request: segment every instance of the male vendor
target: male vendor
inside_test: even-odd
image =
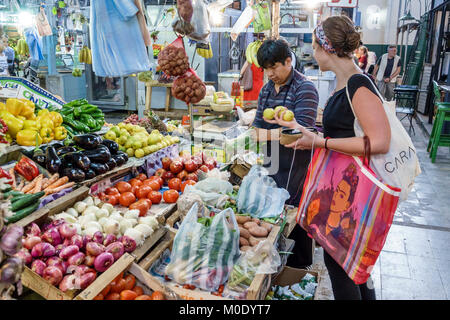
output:
[[[302,194],[303,186],[311,156],[310,150],[296,150],[294,159],[294,150],[286,148],[279,143],[281,128],[275,121],[262,118],[265,108],[274,108],[278,106],[283,106],[292,111],[297,122],[306,127],[310,127],[315,125],[319,97],[317,91],[312,82],[293,68],[290,48],[287,42],[283,40],[266,40],[259,49],[257,55],[258,62],[264,69],[269,81],[261,90],[258,100],[258,107],[253,125],[256,129],[257,138],[259,142],[268,142],[264,149],[265,159],[264,167],[268,168],[270,174],[280,188],[287,189],[291,197],[286,203],[297,208]],[[289,267],[306,268],[312,264],[312,240],[300,226],[296,225],[290,236],[296,242],[293,250],[294,254],[289,257],[288,262]]]

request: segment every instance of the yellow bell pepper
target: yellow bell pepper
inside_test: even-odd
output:
[[[56,141],[57,140],[62,140],[66,138],[67,136],[67,132],[66,128],[62,126],[57,126],[54,131]]]
[[[45,109],[41,109],[40,111],[39,109],[38,116],[42,116],[50,114],[49,110]]]
[[[35,108],[35,104],[31,101],[23,99],[22,100],[24,105],[20,114],[20,115],[25,117],[28,119],[33,115],[34,115]]]
[[[24,123],[23,129],[29,129],[37,131],[39,131],[38,122],[34,120],[25,120]]]
[[[37,131],[28,129],[24,129],[26,130],[20,130],[17,134],[16,138],[16,142],[20,145],[25,146],[36,146],[37,141],[38,145],[42,144],[43,140],[42,138]]]
[[[0,118],[2,118],[5,122],[8,127],[8,132],[11,136],[11,137],[15,138],[17,134],[21,129],[22,131],[23,125],[24,125],[22,120],[16,117],[12,114],[6,110],[0,110]]]
[[[50,116],[50,113],[49,115],[39,116],[38,117],[37,121],[39,122],[42,128],[46,128],[45,127],[49,128],[53,130],[55,126]]]
[[[51,111],[50,114],[50,118],[52,119],[55,128],[61,126],[62,122],[63,124],[63,119],[60,113],[59,113],[55,111]]]
[[[12,114],[12,115],[16,116],[20,115],[22,110],[24,106],[24,103],[18,99],[14,98],[8,98],[6,101],[6,110]]]
[[[43,141],[43,143],[47,143],[51,142],[54,138],[54,134],[52,129],[47,127],[43,127],[40,131],[40,136],[42,137]]]
[[[27,117],[27,120],[36,120],[36,118],[37,118],[35,114],[34,113],[30,115]]]
[[[21,115],[17,115],[19,116],[15,116],[23,121],[27,120],[27,118]]]
[[[6,105],[4,103],[0,102],[0,110],[6,110]]]

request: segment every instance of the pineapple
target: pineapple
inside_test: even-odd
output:
[[[167,132],[167,128],[166,126],[160,119],[157,115],[150,110],[146,115],[150,119],[152,127],[162,133],[166,133]]]

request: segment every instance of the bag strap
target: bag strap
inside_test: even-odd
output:
[[[365,134],[363,138],[364,142],[364,151],[363,160],[365,164],[369,167],[371,156],[371,146],[369,137],[366,135]]]

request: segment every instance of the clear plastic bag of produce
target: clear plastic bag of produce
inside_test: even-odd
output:
[[[243,154],[250,151],[257,153],[257,144],[254,138],[254,129],[249,129],[242,133],[234,139],[225,139],[225,152],[227,156],[227,161],[231,160],[231,157],[237,154]]]
[[[183,221],[175,237],[171,254],[170,262],[165,271],[166,275],[179,284],[190,284],[207,291],[217,291],[220,285],[226,282],[235,262],[239,256],[239,229],[232,209],[228,209],[221,212],[211,218],[207,217],[198,218],[197,209],[197,204],[194,204]]]
[[[254,28],[254,32],[257,33],[261,32],[265,30],[270,30],[272,26],[270,13],[269,6],[266,0],[261,2],[251,7],[255,10],[255,19],[253,23]]]
[[[205,97],[206,93],[206,87],[202,80],[200,79],[191,67],[184,75],[179,77],[175,80],[171,91],[173,96],[178,99],[185,102],[186,104],[193,103],[197,103]]]
[[[250,214],[251,216],[259,218],[269,218],[279,216],[283,211],[285,202],[290,196],[287,190],[282,188],[278,188],[273,178],[269,177],[266,169],[258,165],[251,167],[249,173],[244,178],[238,193],[237,201],[237,205],[239,212]]]
[[[233,192],[233,186],[227,181],[217,178],[209,177],[205,179],[200,181],[194,185],[187,185],[185,189],[184,193],[194,193],[200,196],[205,205],[209,205],[215,207],[220,207],[225,204],[225,203],[228,198],[227,193]]]
[[[210,34],[209,16],[206,4],[205,4],[204,0],[196,0],[193,4],[193,16],[191,20],[191,24],[195,30],[187,36],[191,39],[198,41],[204,41],[208,39]]]
[[[271,274],[276,273],[278,268],[281,264],[281,258],[273,244],[268,240],[264,240],[255,247],[243,253],[233,267],[233,269],[230,275],[226,286],[224,290],[224,296],[243,298],[246,296],[241,293],[246,293],[254,278],[258,274]]]

